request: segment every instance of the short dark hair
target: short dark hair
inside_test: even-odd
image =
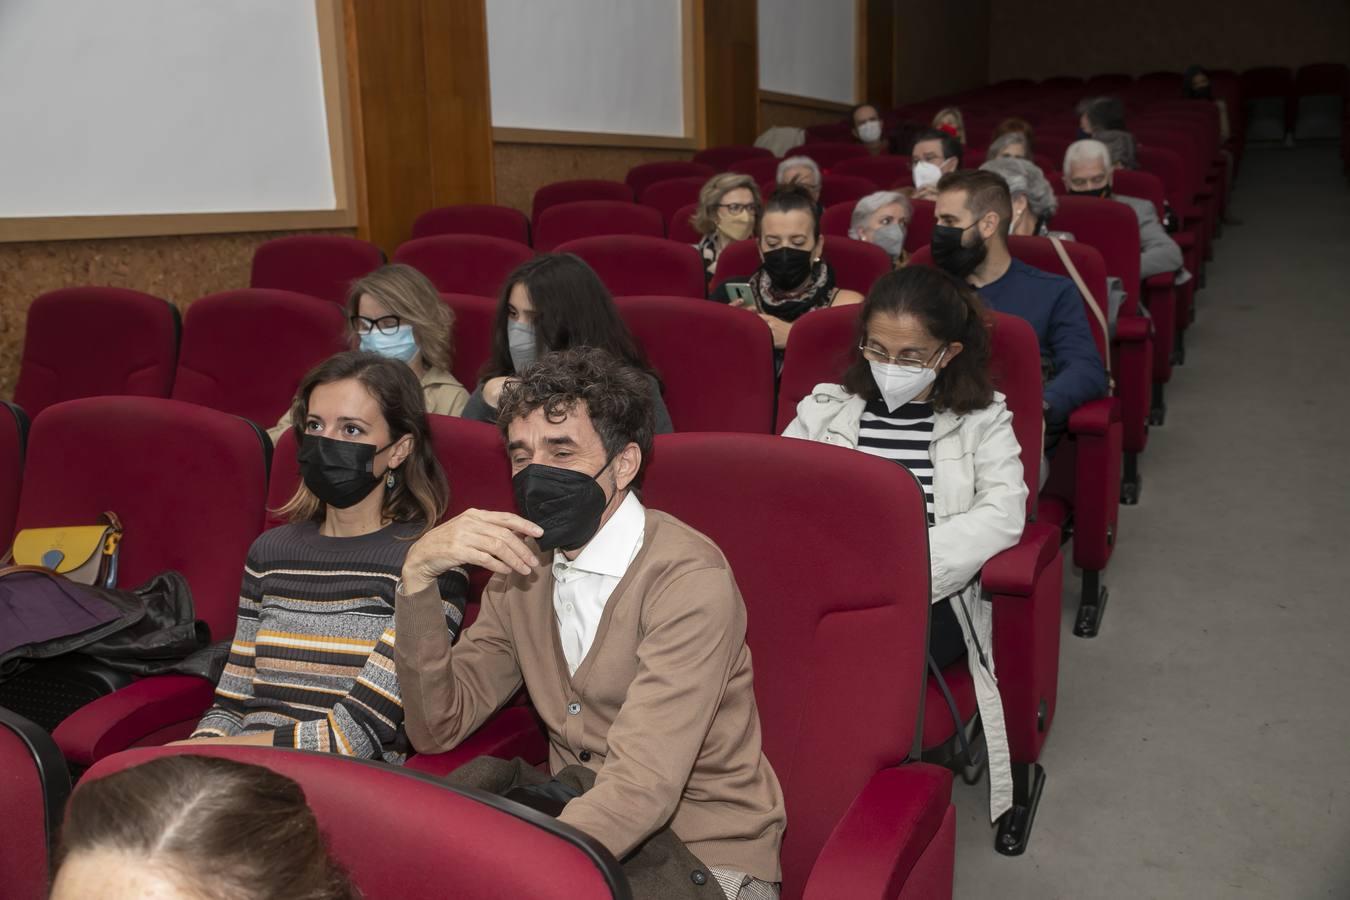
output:
[[[1011,195],[1006,181],[996,173],[982,170],[959,170],[942,176],[937,185],[938,194],[954,191],[966,191],[966,206],[978,219],[992,210],[1000,216],[999,233],[1006,237],[1009,232],[1012,214]]]
[[[916,145],[921,142],[936,140],[941,140],[944,160],[955,157],[958,161],[957,166],[961,168],[964,149],[960,141],[952,135],[944,131],[929,127],[916,132],[911,140],[909,152],[912,157]]]
[[[480,372],[480,383],[494,377],[516,374],[509,350],[508,333],[508,308],[511,292],[518,283],[524,286],[534,309],[534,329],[539,352],[559,351],[581,346],[600,348],[633,367],[655,375],[642,350],[623,321],[609,291],[589,265],[575,255],[554,253],[536,256],[517,267],[507,278],[500,293],[493,326],[491,354]]]
[[[795,183],[778,185],[765,203],[760,216],[760,225],[762,226],[763,217],[771,212],[782,212],[805,211],[811,216],[813,223],[813,236],[820,237],[820,208],[805,187]]]
[[[873,285],[861,307],[852,357],[842,383],[847,391],[870,401],[881,397],[868,363],[858,348],[866,342],[870,321],[878,314],[907,314],[916,317],[928,333],[945,344],[960,342],[963,346],[962,352],[937,374],[932,395],[933,408],[961,414],[988,407],[993,401],[994,390],[989,371],[990,340],[985,321],[985,308],[974,290],[947,272],[928,267],[911,266],[885,274]]]
[[[851,127],[856,128],[856,116],[857,112],[864,108],[871,108],[876,112],[879,120],[881,117],[881,112],[879,107],[875,103],[865,101],[855,105],[850,109],[849,120]]]
[[[604,447],[607,457],[611,459],[631,443],[636,443],[642,453],[642,462],[633,484],[640,487],[642,474],[651,453],[655,428],[655,417],[650,376],[639,369],[623,362],[601,349],[584,347],[546,354],[522,373],[519,380],[510,382],[503,388],[498,406],[498,424],[504,437],[511,422],[542,409],[550,422],[561,422],[579,403],[583,403]]]
[[[1127,130],[1125,108],[1120,98],[1112,96],[1100,96],[1081,100],[1076,108],[1079,115],[1087,117],[1092,133],[1102,130]]]

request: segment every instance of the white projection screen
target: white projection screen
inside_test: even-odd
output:
[[[759,85],[762,90],[846,104],[856,103],[856,58],[857,4],[851,0],[758,0],[758,37]]]
[[[668,138],[686,138],[684,39],[688,3],[683,0],[486,0],[492,113],[493,126],[499,128],[657,136]]]

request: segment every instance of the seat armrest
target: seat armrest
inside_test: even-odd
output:
[[[831,900],[842,897],[869,900],[898,897],[915,864],[938,831],[951,802],[952,772],[925,763],[912,763],[880,771],[872,777],[837,824],[818,855],[803,894],[805,900]]]
[[[198,721],[211,705],[215,686],[208,680],[194,676],[172,674],[145,677],[81,707],[61,722],[52,734],[66,759],[75,765],[87,767],[108,755],[129,748],[147,736],[175,724]]]
[[[1145,288],[1152,290],[1166,290],[1175,287],[1175,273],[1171,272],[1165,272],[1151,276],[1144,281]]]
[[[444,776],[468,761],[483,755],[506,759],[518,757],[535,766],[548,759],[548,743],[543,729],[532,708],[527,706],[511,706],[503,709],[452,750],[441,753],[412,755],[405,763],[405,768],[437,775]]]
[[[1117,319],[1115,339],[1118,342],[1141,342],[1149,339],[1151,332],[1149,320],[1142,316],[1122,316]]]
[[[1070,433],[1075,436],[1105,434],[1112,423],[1120,420],[1120,407],[1116,398],[1101,398],[1081,405],[1070,414],[1068,425]]]
[[[1010,595],[1024,597],[1031,595],[1042,571],[1054,559],[1060,543],[1061,533],[1058,527],[1045,523],[1031,522],[1026,525],[1019,543],[987,560],[982,570],[981,582],[984,589],[995,595]]]

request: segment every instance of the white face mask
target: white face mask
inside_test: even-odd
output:
[[[932,368],[924,367],[920,368],[870,361],[869,363],[874,381],[878,387],[889,412],[893,412],[922,393],[935,382],[942,355]]]
[[[914,187],[920,189],[937,184],[944,173],[938,165],[925,161],[919,161],[913,165],[912,172]]]
[[[872,143],[876,142],[880,139],[882,131],[882,126],[880,121],[873,120],[865,122],[858,127],[858,135],[861,141],[865,143]]]

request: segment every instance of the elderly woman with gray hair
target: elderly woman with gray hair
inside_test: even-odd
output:
[[[1054,236],[1072,240],[1066,233],[1049,231],[1048,224],[1058,207],[1054,192],[1041,170],[1030,160],[1019,158],[1004,157],[987,160],[980,168],[998,175],[1007,183],[1012,201],[1012,216],[1009,234],[1023,236]]]
[[[1026,134],[1018,131],[1010,131],[1000,135],[991,142],[986,154],[987,159],[1011,158],[1026,159],[1031,156],[1030,142]]]
[[[908,225],[913,215],[913,207],[908,197],[896,191],[878,191],[861,198],[853,210],[848,233],[849,238],[877,245],[891,257],[895,268],[901,268],[909,261],[904,246]]]
[[[776,174],[777,185],[797,184],[805,188],[815,202],[819,205],[822,181],[822,173],[817,163],[808,156],[792,156],[784,159],[779,163]]]

